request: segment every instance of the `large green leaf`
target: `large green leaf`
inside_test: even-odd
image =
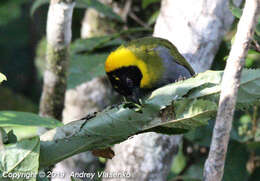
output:
[[[114,34],[96,37],[93,37],[85,39],[78,39],[72,43],[71,48],[71,50],[72,54],[84,52],[93,52],[93,51],[98,49],[103,48],[118,46],[123,43],[126,42],[121,39],[120,38],[121,35],[126,35],[139,32],[151,31],[150,29],[144,28],[130,28],[132,29],[124,30]]]
[[[247,69],[242,72],[242,76],[240,82],[240,86],[239,86],[237,102],[238,107],[240,106],[244,107],[255,104],[259,104],[260,102],[260,95],[259,91],[260,87],[260,69]],[[220,70],[217,74],[217,72],[213,73],[207,78],[211,79],[215,79],[214,81],[210,80],[204,87],[202,86],[192,90],[189,94],[188,98],[202,98],[211,99],[216,101],[218,98],[220,91],[220,82],[222,74]],[[205,76],[201,74],[203,77]]]
[[[105,75],[104,64],[105,61],[108,54],[104,53],[101,53],[97,54],[87,54],[75,55],[77,54],[72,55],[70,63],[68,80],[67,85],[68,83],[68,88],[74,88],[78,85],[85,82],[90,80],[95,77]]]
[[[38,135],[38,127],[32,126],[7,126],[9,127],[4,127],[4,130],[7,132],[13,132],[13,133],[16,137],[17,140],[20,140],[33,137]],[[10,142],[9,138],[7,142]]]
[[[109,36],[94,37],[86,39],[78,39],[72,43],[71,48],[71,50],[72,54],[84,52],[91,52],[99,48],[111,47],[112,46],[117,46],[123,43],[124,43],[124,41],[120,39],[113,39],[113,36],[111,36],[107,35]]]
[[[201,99],[196,99],[192,100],[186,99],[182,99],[184,100],[175,101],[173,106],[174,108],[173,112],[175,113],[175,117],[173,121],[169,121],[165,124],[161,124],[164,126],[176,128],[189,129],[191,129],[195,127],[205,125],[210,118],[214,116],[217,109],[217,105],[215,102]]]
[[[240,86],[238,92],[238,94],[237,103],[242,106],[246,106],[260,103],[260,94],[259,90],[260,86],[260,81],[259,77],[260,73],[259,69],[255,70],[253,69],[249,69],[251,70],[244,71],[242,75],[241,80]]]
[[[31,113],[27,112],[9,111],[0,111],[0,127],[5,128],[3,129],[7,132],[12,131],[16,136],[18,140],[34,137],[34,136],[38,135],[38,128],[40,127],[51,128],[55,128],[64,125],[59,121],[51,118],[41,117],[36,114]]]
[[[0,126],[3,127],[23,126],[28,126],[32,127],[34,126],[38,127],[55,128],[63,125],[62,123],[52,118],[41,117],[36,114],[26,112],[10,111],[0,111]]]
[[[42,166],[47,166],[76,153],[88,150],[103,148],[108,147],[114,144],[122,141],[135,134],[155,130],[163,133],[176,134],[180,133],[180,130],[189,130],[205,124],[216,114],[218,99],[220,91],[220,84],[223,72],[221,71],[207,71],[189,79],[165,86],[154,91],[141,107],[131,108],[127,108],[127,104],[118,106],[114,108],[105,110],[92,119],[86,121],[82,120],[71,123],[55,130],[52,133],[61,129],[66,132],[74,132],[65,138],[55,138],[55,133],[53,139],[49,135],[47,140],[42,136],[43,139],[40,159]],[[242,75],[237,102],[242,105],[249,105],[260,101],[260,70],[243,70]]]
[[[0,83],[7,80],[6,76],[4,74],[0,73]]]
[[[16,176],[15,181],[20,175],[19,181],[36,181],[36,175],[38,172],[39,164],[39,160],[40,142],[39,137],[34,137],[34,138],[22,140],[14,144],[5,145],[3,146],[5,147],[0,150],[0,179],[3,180],[10,180],[12,179],[5,176],[9,175],[12,176]]]

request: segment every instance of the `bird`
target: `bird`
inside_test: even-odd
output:
[[[105,62],[105,71],[110,81],[112,86],[119,94],[136,103],[140,103],[139,100],[152,91],[165,85],[184,79],[192,77],[195,73],[192,67],[185,58],[181,55],[176,47],[169,41],[165,39],[156,37],[145,37],[143,38],[135,39],[120,46],[109,54]]]

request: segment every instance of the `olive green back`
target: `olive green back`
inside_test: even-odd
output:
[[[142,38],[135,40],[133,40],[123,46],[127,47],[136,54],[136,56],[146,62],[152,66],[158,68],[158,70],[162,67],[161,63],[162,62],[157,60],[161,59],[160,57],[153,49],[159,46],[165,47],[170,50],[171,55],[173,56],[175,61],[179,64],[187,68],[192,75],[196,74],[195,73],[193,69],[183,56],[181,55],[177,49],[172,43],[165,39],[154,37],[144,37],[146,38]]]

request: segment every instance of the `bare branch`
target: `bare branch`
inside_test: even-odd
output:
[[[146,28],[150,28],[149,25],[148,25],[144,22],[137,16],[134,14],[136,13],[134,13],[131,11],[130,10],[129,16],[134,20],[140,25]]]
[[[206,161],[204,171],[204,181],[218,181],[222,180],[223,173],[226,154],[229,138],[234,112],[237,97],[238,87],[240,83],[240,79],[242,70],[245,62],[245,58],[247,54],[248,50],[254,31],[257,19],[257,14],[259,14],[259,0],[247,0],[245,6],[244,10],[238,25],[238,29],[235,37],[235,41],[231,49],[230,53],[224,73],[221,87],[221,91],[218,111],[211,144],[209,155]]]
[[[40,115],[44,116],[53,117],[61,121],[63,106],[64,108],[64,99],[66,87],[67,77],[67,69],[69,60],[68,47],[71,40],[71,23],[73,8],[76,3],[69,1],[63,1],[51,0],[48,13],[47,28],[47,55],[46,70],[44,74],[44,83],[40,106]]]

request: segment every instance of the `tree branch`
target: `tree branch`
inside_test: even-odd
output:
[[[235,37],[235,41],[231,49],[230,53],[224,73],[222,82],[221,87],[221,91],[218,111],[211,144],[209,155],[206,161],[204,171],[204,181],[215,181],[222,180],[223,173],[226,154],[229,138],[237,97],[238,87],[239,87],[241,74],[245,61],[245,60],[254,30],[259,12],[259,0],[247,0],[245,5],[244,10],[238,25],[238,29]]]
[[[40,104],[40,115],[42,116],[53,117],[59,120],[61,120],[64,103],[64,98],[66,89],[67,75],[67,71],[69,59],[69,54],[68,49],[71,39],[71,28],[72,14],[75,3],[70,0],[51,0],[48,13],[47,28],[47,56],[46,69],[44,75],[44,82],[43,91]]]

